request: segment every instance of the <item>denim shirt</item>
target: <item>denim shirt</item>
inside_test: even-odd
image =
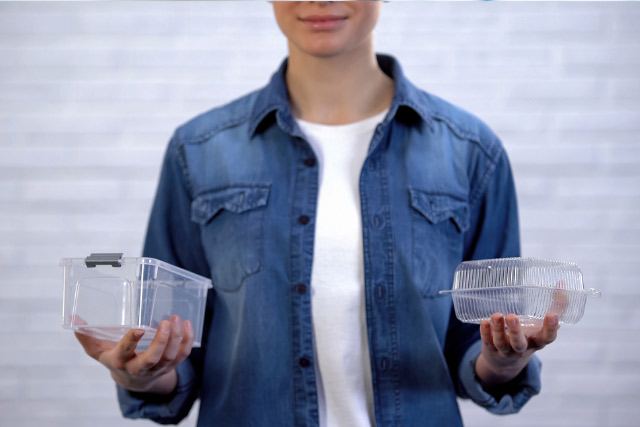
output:
[[[117,389],[121,409],[126,418],[147,417],[161,423],[177,423],[187,415],[195,399],[200,398],[198,426],[318,426],[318,410],[312,327],[310,278],[314,254],[314,223],[318,192],[317,159],[291,114],[285,81],[286,59],[266,87],[197,117],[177,129],[168,146],[143,253],[212,278],[214,288],[208,295],[202,348],[194,349],[188,359],[177,367],[178,385],[173,393],[164,397]],[[519,256],[519,235],[516,200],[509,162],[500,141],[485,124],[470,114],[413,86],[403,75],[399,63],[391,56],[377,55],[380,68],[394,80],[394,94],[389,111],[374,133],[359,179],[363,237],[366,320],[377,426],[462,426],[456,397],[470,398],[493,413],[516,413],[540,388],[540,362],[535,356],[521,374],[508,385],[485,391],[475,375],[474,364],[481,348],[478,325],[463,324],[453,315],[451,297],[438,292],[451,287],[455,268],[462,260]]]

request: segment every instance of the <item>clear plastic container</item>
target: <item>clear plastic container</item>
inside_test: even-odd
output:
[[[101,339],[117,341],[132,329],[144,329],[145,333],[137,347],[146,349],[152,340],[161,321],[167,320],[174,314],[192,322],[194,334],[194,347],[199,347],[201,342],[207,293],[208,289],[212,287],[211,280],[167,263],[151,258],[122,258],[122,254],[93,254],[86,258],[64,258],[59,262],[64,271],[63,304],[63,327]]]
[[[459,320],[469,323],[479,323],[483,320],[488,319],[497,312],[505,315],[511,313],[518,315],[522,326],[529,332],[540,329],[545,315],[550,312],[557,313],[560,323],[576,323],[582,318],[587,298],[601,296],[593,289],[585,290],[581,271],[577,265],[572,263],[529,258],[504,258],[462,262],[456,270],[454,278],[453,289],[449,291],[441,291],[442,294],[451,294],[456,315]]]

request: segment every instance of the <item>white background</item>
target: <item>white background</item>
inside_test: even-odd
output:
[[[131,257],[139,255],[163,151],[174,128],[198,113],[264,85],[287,51],[267,3],[141,3],[0,3],[0,266],[3,270],[0,297],[0,426],[129,426],[133,422],[120,419],[113,385],[106,370],[85,355],[71,333],[60,328],[61,284],[60,257],[121,250]],[[386,3],[376,33],[377,51],[394,53],[414,83],[477,114],[500,135],[511,157],[519,195],[524,255],[574,261],[582,267],[587,286],[603,291],[603,299],[590,300],[582,322],[562,327],[557,343],[539,353],[543,361],[543,393],[532,400],[518,416],[495,417],[465,401],[461,403],[466,426],[635,426],[640,418],[640,290],[636,276],[640,250],[640,3],[471,3],[426,4]],[[195,425],[194,411],[184,425]]]

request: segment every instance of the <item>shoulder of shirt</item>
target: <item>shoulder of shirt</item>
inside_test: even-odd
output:
[[[214,136],[218,133],[230,128],[236,127],[248,122],[250,119],[253,105],[260,90],[256,90],[225,104],[211,109],[196,116],[178,127],[174,134],[173,142],[179,145],[188,144],[198,144],[207,140]]]
[[[428,114],[435,123],[440,123],[445,126],[461,140],[477,145],[488,157],[495,161],[503,153],[504,149],[500,140],[490,127],[479,118],[473,114],[437,96],[420,89],[421,100]]]

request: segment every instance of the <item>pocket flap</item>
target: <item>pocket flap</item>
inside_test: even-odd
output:
[[[447,194],[426,192],[409,188],[411,201],[411,206],[433,224],[441,222],[450,218],[453,221],[460,232],[466,231],[469,227],[469,206],[467,201],[461,198]]]
[[[268,199],[270,190],[269,186],[234,186],[203,193],[194,199],[191,206],[191,220],[202,225],[207,223],[223,209],[235,213],[241,213],[259,207],[266,206]]]

